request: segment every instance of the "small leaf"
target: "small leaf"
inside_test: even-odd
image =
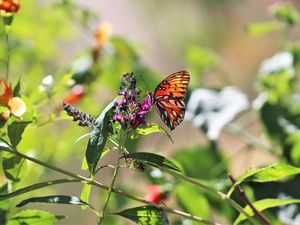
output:
[[[163,156],[152,153],[146,152],[134,152],[136,153],[131,153],[126,155],[126,158],[130,158],[138,160],[149,164],[156,167],[161,167],[166,169],[171,170],[178,172],[183,173],[182,169],[177,165],[175,163],[168,159]]]
[[[166,225],[167,223],[166,224],[167,219],[165,218],[165,214],[161,209],[157,208],[154,206],[139,206],[141,207],[137,207],[124,210],[115,214],[126,218],[130,220],[135,222],[140,225],[150,225],[148,224],[155,225]]]
[[[174,143],[169,133],[159,125],[154,123],[150,123],[143,127],[139,127],[132,133],[130,137],[131,139],[135,139],[140,137],[145,136],[149,134],[156,133],[162,133],[168,136],[169,139]]]
[[[270,21],[272,22],[266,22],[254,23],[247,26],[247,31],[250,35],[255,36],[260,36],[269,33],[273,31],[278,30],[281,28],[281,24],[279,22],[275,21]]]
[[[89,198],[91,189],[91,184],[85,183],[83,185],[82,191],[80,197],[81,200],[85,202],[89,202]],[[86,206],[84,205],[82,205],[82,209],[86,209]]]
[[[54,196],[49,196],[35,197],[29,198],[22,201],[18,204],[17,203],[16,207],[21,207],[29,203],[47,203],[62,204],[81,205],[88,207],[98,215],[98,213],[93,206],[84,201],[83,201],[77,197],[73,196],[59,195],[52,195]]]
[[[36,210],[25,210],[20,212],[19,212],[11,217],[7,224],[8,225],[33,225],[31,224],[38,225],[51,225],[60,220],[65,218],[65,216],[61,216],[55,215],[51,213],[46,211]]]
[[[14,97],[19,96],[20,96],[21,83],[21,79],[19,77],[18,81],[13,90],[13,96],[16,96]]]
[[[238,179],[238,183],[250,181],[262,183],[264,182],[268,182],[277,181],[286,177],[293,175],[299,174],[300,172],[300,168],[295,167],[285,164],[281,163],[277,163],[266,167],[255,170],[251,169],[247,170],[245,174]]]
[[[113,101],[107,106],[96,120],[90,139],[89,139],[85,155],[90,173],[92,176],[95,174],[95,170],[97,166],[98,162],[105,147],[109,132],[108,133],[109,129],[108,124],[110,115],[112,108],[114,105],[115,101]]]
[[[17,146],[21,140],[22,139],[22,135],[25,129],[31,122],[32,121],[24,121],[16,122],[18,121],[13,121],[12,123],[8,125],[8,134],[11,144],[13,147],[17,147]]]
[[[300,199],[264,199],[253,203],[253,204],[258,211],[262,211],[266,209],[275,207],[283,205],[291,204],[300,203]],[[235,220],[234,225],[236,225],[248,218],[244,214],[240,214],[238,218]],[[249,206],[246,206],[243,210],[251,216],[255,215],[254,214],[252,210]]]
[[[11,153],[5,152],[4,154],[3,152],[2,168],[3,166],[4,173],[7,179],[11,180],[13,182],[19,182],[22,177],[26,174],[26,160],[16,155]]]

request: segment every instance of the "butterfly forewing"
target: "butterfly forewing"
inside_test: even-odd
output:
[[[187,71],[180,71],[170,75],[166,78],[159,84],[155,90],[154,95],[154,99],[156,104],[156,108],[160,116],[165,124],[172,130],[183,120],[185,112],[185,106],[184,99],[186,95],[187,89],[189,83],[190,77]]]

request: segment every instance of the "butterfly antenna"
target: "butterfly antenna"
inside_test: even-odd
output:
[[[141,78],[145,85],[148,92],[150,91],[150,90],[143,76],[144,75],[140,75]]]

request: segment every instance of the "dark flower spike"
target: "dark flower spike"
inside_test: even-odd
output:
[[[78,125],[84,127],[91,127],[94,125],[95,121],[95,119],[90,115],[86,113],[84,113],[80,111],[75,107],[67,103],[63,102],[63,107],[64,111],[66,111],[69,116],[73,117],[73,121],[79,121]]]

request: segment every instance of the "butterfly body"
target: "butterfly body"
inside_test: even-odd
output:
[[[190,77],[189,73],[186,71],[179,71],[172,74],[163,80],[156,88],[153,95],[153,100],[156,108],[161,118],[166,125],[172,130],[183,121],[185,113],[185,104],[184,100],[186,95],[187,89],[189,83]]]

